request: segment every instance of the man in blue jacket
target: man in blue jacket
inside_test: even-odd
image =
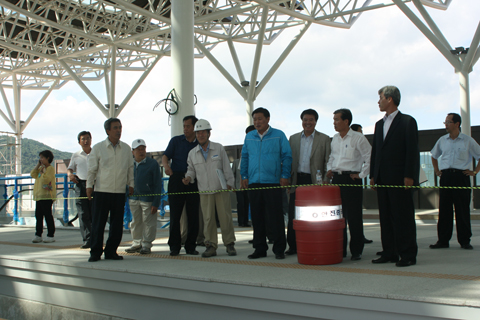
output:
[[[142,254],[151,254],[152,243],[155,239],[157,226],[157,211],[160,203],[161,195],[161,175],[158,162],[153,159],[146,157],[146,142],[142,139],[135,139],[132,144],[132,152],[134,156],[134,179],[135,183],[134,195],[130,196],[129,203],[132,214],[131,231],[133,242],[131,247],[124,251],[131,253],[138,252]]]
[[[270,114],[266,108],[257,108],[252,113],[255,129],[246,135],[242,151],[241,168],[242,188],[249,188],[248,194],[250,201],[252,222],[254,233],[253,245],[255,252],[247,257],[253,259],[265,257],[268,249],[266,238],[268,223],[269,237],[274,242],[273,249],[276,259],[284,259],[286,245],[285,228],[282,204],[282,191],[279,187],[288,185],[291,170],[292,154],[288,140],[283,132],[269,126]]]

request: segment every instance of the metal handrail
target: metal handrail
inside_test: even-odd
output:
[[[34,179],[30,176],[11,176],[9,177],[0,177],[0,181],[5,181],[14,180],[14,184],[9,184],[5,183],[4,187],[5,191],[3,195],[4,200],[6,203],[11,200],[11,196],[8,200],[7,188],[14,186],[13,195],[14,202],[13,217],[13,223],[19,223],[19,218],[18,205],[19,195],[23,186],[30,186],[35,184],[33,183],[26,183],[18,184],[19,180]],[[69,184],[73,185],[73,183],[68,181],[68,175],[65,173],[55,174],[56,185],[63,185],[64,191],[63,189],[64,204],[63,219],[64,223],[68,223],[69,210],[68,209],[68,202]],[[57,182],[57,178],[63,179],[63,182]],[[21,189],[19,193],[19,188]]]

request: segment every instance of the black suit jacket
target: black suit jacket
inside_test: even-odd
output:
[[[404,178],[406,177],[414,179],[414,185],[418,185],[419,180],[420,158],[418,143],[418,130],[416,120],[409,115],[403,114],[399,111],[392,122],[384,141],[383,136],[383,127],[384,123],[383,118],[376,123],[372,149],[370,173],[370,177],[373,178],[375,183],[391,185],[404,185]]]

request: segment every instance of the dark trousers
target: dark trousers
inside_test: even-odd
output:
[[[244,226],[248,225],[249,217],[249,206],[248,191],[244,190],[246,191],[237,191],[236,193],[237,205],[237,217],[238,225],[240,226]]]
[[[76,199],[75,203],[76,203],[77,212],[79,220],[80,227],[80,231],[84,242],[90,242],[91,233],[92,227],[92,201],[87,199]],[[75,193],[77,198],[83,197],[82,198],[86,197],[86,180],[80,180],[75,186]]]
[[[52,210],[53,200],[40,200],[36,202],[35,214],[36,220],[36,231],[35,235],[41,237],[43,232],[43,219],[45,218],[46,223],[47,227],[47,237],[54,237],[55,229],[54,218],[53,220]]]
[[[472,235],[471,228],[470,213],[471,189],[440,189],[439,210],[439,218],[437,228],[439,242],[443,244],[448,244],[452,236],[453,226],[453,205],[455,208],[455,215],[457,235],[458,242],[462,245],[470,244],[470,239]],[[466,176],[460,171],[456,171],[454,172],[442,172],[440,183],[441,186],[447,186],[470,187],[470,176]]]
[[[401,259],[410,260],[416,260],[418,249],[416,238],[416,232],[415,213],[413,201],[413,190],[402,187],[378,187],[377,192],[379,208],[379,214],[381,230],[381,238],[383,250],[383,257],[392,259],[400,256]],[[389,185],[391,184],[378,181],[376,183],[380,185],[383,184]]]
[[[295,204],[296,192],[291,192],[290,195],[288,214],[287,237],[287,241],[289,248],[293,251],[297,251],[296,242],[296,236],[295,231],[293,228],[293,221],[295,218]],[[310,184],[312,183],[311,174],[310,176],[304,175],[297,175],[297,185]]]
[[[362,254],[364,246],[363,219],[362,213],[363,203],[363,196],[362,179],[358,179],[352,180],[349,174],[337,175],[339,174],[334,174],[332,181],[333,184],[351,184],[358,185],[358,187],[352,186],[353,187],[341,186],[340,188],[342,203],[342,208],[343,216],[345,219],[346,225],[344,231],[344,256],[346,256],[348,239],[347,232],[347,222],[351,238],[349,246],[352,255]]]
[[[270,240],[274,240],[273,249],[272,249],[275,254],[283,254],[286,248],[285,227],[282,203],[282,195],[283,189],[275,188],[276,189],[254,190],[249,190],[248,193],[250,204],[252,221],[254,234],[253,241],[253,246],[257,252],[266,252],[268,248],[266,239],[268,227]],[[275,186],[279,186],[279,184],[250,184],[248,188],[258,188]]]
[[[187,237],[185,241],[185,251],[193,251],[196,247],[196,241],[199,230],[199,194],[197,193],[190,194],[170,195],[169,194],[168,199],[170,207],[170,218],[169,239],[168,243],[171,251],[179,251],[181,248],[181,243],[180,220],[184,206],[186,207],[187,221],[188,219]],[[173,175],[169,177],[168,192],[170,193],[183,192],[198,192],[197,183],[191,184],[187,186],[183,184],[184,173],[173,172]]]
[[[100,258],[104,251],[106,257],[115,255],[122,238],[123,232],[123,220],[126,197],[125,193],[116,193],[94,192],[93,199],[92,227],[91,240],[91,257]],[[110,223],[109,234],[104,250],[103,247],[104,232],[109,213],[110,215]]]

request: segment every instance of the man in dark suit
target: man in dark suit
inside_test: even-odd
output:
[[[331,147],[331,141],[329,137],[315,129],[318,118],[318,113],[312,109],[307,109],[302,112],[300,117],[302,121],[302,126],[304,130],[291,136],[289,140],[290,146],[292,150],[292,164],[291,185],[311,184],[315,183],[317,170],[321,171],[324,180],[326,179],[327,167],[327,163],[329,159]],[[287,241],[289,248],[285,253],[288,255],[297,254],[295,230],[293,228],[293,220],[295,217],[295,191],[293,188],[290,192],[290,196],[288,218]]]
[[[418,249],[416,239],[415,211],[411,186],[418,185],[420,163],[418,141],[418,130],[416,121],[413,117],[401,113],[398,109],[401,97],[399,89],[394,86],[385,86],[378,91],[380,98],[378,102],[380,110],[386,113],[385,117],[376,123],[372,149],[370,172],[371,184],[394,186],[396,187],[378,187],[377,190],[383,252],[380,258],[371,261],[374,263],[381,263],[396,262],[397,267],[404,267],[416,264],[416,257]]]

